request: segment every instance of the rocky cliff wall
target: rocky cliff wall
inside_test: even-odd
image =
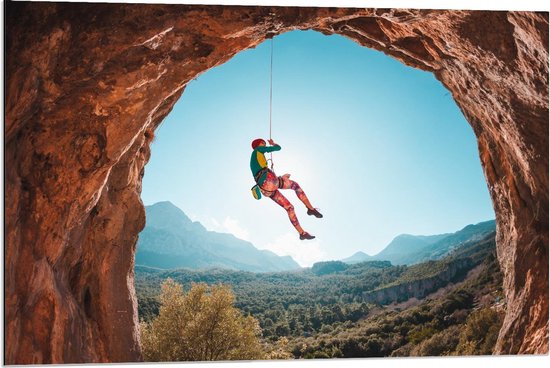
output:
[[[142,177],[154,131],[193,78],[275,34],[297,29],[312,29],[328,34],[341,34],[364,46],[382,51],[408,65],[432,72],[450,91],[477,135],[481,160],[497,216],[497,245],[509,308],[498,340],[497,353],[548,353],[548,13],[314,8],[241,7],[162,5],[8,2],[6,6],[5,157],[5,363],[122,362],[139,360],[138,328],[132,268],[137,235],[144,225],[144,211],[140,196]]]
[[[455,282],[466,276],[467,272],[477,265],[469,258],[462,258],[457,260],[450,262],[442,272],[430,277],[407,282],[403,282],[398,284],[385,287],[363,294],[363,300],[367,302],[376,303],[384,305],[394,302],[402,302],[411,298],[422,299],[431,293],[449,284],[449,282]]]

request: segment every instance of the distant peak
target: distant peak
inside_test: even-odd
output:
[[[474,224],[470,224],[464,227],[462,230],[470,229],[480,227],[491,227],[496,226],[496,220],[494,219],[490,220],[484,221]]]
[[[356,263],[365,261],[370,259],[373,257],[362,251],[357,251],[357,252],[352,255],[352,256],[345,258],[341,260],[342,262],[351,263]]]
[[[163,221],[172,222],[176,220],[182,221],[185,223],[190,223],[192,222],[188,216],[178,207],[169,201],[161,201],[149,206],[145,206],[147,216],[154,213],[155,215],[157,224],[161,224]]]
[[[394,239],[399,238],[401,239],[406,238],[412,238],[417,236],[410,234],[404,233],[402,234],[397,235]]]
[[[147,207],[170,207],[179,208],[172,203],[173,202],[167,201],[161,201],[153,204],[154,205],[146,206]]]

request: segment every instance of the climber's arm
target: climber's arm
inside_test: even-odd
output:
[[[271,146],[260,146],[256,148],[259,152],[264,153],[270,152],[277,151],[281,150],[281,146],[277,145],[279,144],[275,144]]]

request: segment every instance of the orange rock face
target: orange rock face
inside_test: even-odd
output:
[[[6,363],[130,362],[140,360],[136,299],[133,284],[133,265],[136,240],[145,220],[140,194],[143,169],[149,157],[149,146],[156,128],[193,78],[248,48],[254,47],[270,36],[296,29],[313,29],[328,34],[341,34],[364,46],[378,49],[410,66],[430,71],[448,88],[477,135],[480,156],[497,216],[497,250],[505,280],[507,312],[495,353],[548,353],[548,13],[315,8],[237,7],[209,6],[10,2],[6,4],[5,201],[5,349]]]

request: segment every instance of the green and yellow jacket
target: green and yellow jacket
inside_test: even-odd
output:
[[[266,178],[267,172],[267,167],[268,167],[266,158],[265,158],[264,154],[269,152],[278,151],[282,148],[278,144],[273,146],[259,146],[254,149],[251,155],[250,164],[251,171],[256,181],[260,185],[262,185]],[[261,170],[265,171],[259,176],[257,177]]]

